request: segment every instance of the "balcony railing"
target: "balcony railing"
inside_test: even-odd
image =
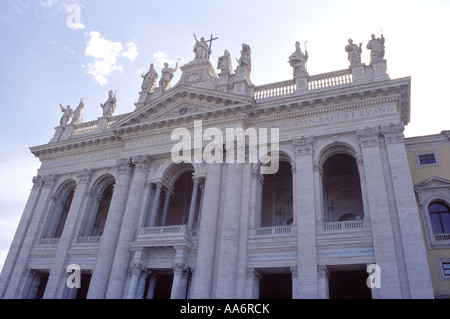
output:
[[[59,242],[59,238],[40,238],[38,241],[38,245],[57,245]]]
[[[352,221],[332,222],[324,223],[324,231],[327,232],[335,232],[353,230],[359,230],[364,228],[364,220],[350,220]]]
[[[145,235],[166,234],[179,234],[187,232],[190,236],[194,236],[193,237],[198,235],[198,229],[191,230],[185,225],[175,225],[173,226],[163,226],[149,227],[145,227],[140,230],[139,235]]]
[[[261,227],[256,229],[256,236],[267,236],[278,235],[291,234],[292,232],[292,226],[290,225],[281,225],[283,226],[279,226]]]
[[[77,244],[84,244],[99,243],[101,238],[101,236],[89,236],[85,237],[78,237],[77,240]]]

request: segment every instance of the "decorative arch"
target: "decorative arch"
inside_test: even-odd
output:
[[[190,163],[186,163],[182,162],[182,163],[175,164],[177,163],[171,163],[164,171],[162,175],[162,179],[166,181],[172,186],[173,186],[176,180],[183,174],[189,172],[195,173],[195,169],[194,165]]]
[[[346,154],[356,159],[358,158],[359,154],[359,153],[355,147],[350,144],[343,142],[332,142],[334,143],[324,145],[320,150],[317,150],[318,156],[318,161],[321,166],[325,163],[327,159],[334,155],[339,154]]]

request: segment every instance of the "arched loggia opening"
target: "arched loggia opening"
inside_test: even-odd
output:
[[[67,217],[70,209],[76,186],[76,182],[73,180],[68,180],[61,185],[55,193],[53,197],[52,204],[49,213],[48,217],[43,234],[42,238],[60,238],[62,234]]]
[[[263,174],[263,180],[261,202],[261,215],[260,226],[265,227],[287,225],[291,225],[293,222],[293,187],[292,168],[290,162],[280,154],[280,158],[278,171],[274,174]]]
[[[323,180],[324,208],[325,206],[324,219],[325,222],[333,222],[354,220],[363,219],[364,215],[360,176],[355,158],[349,154],[344,152],[338,152],[328,157],[323,163]]]
[[[186,225],[191,229],[197,228],[200,219],[201,209],[201,201],[203,192],[202,179],[193,175],[195,171],[192,164],[181,163],[171,165],[163,175],[163,181],[154,183],[153,197],[151,213],[155,217],[150,219],[148,226],[163,226]]]
[[[87,209],[84,226],[81,234],[82,236],[93,237],[101,236],[103,233],[114,190],[115,178],[111,175],[107,175],[102,177],[95,183],[90,192],[89,197],[89,203]]]

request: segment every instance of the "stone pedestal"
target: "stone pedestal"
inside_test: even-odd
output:
[[[215,89],[218,80],[217,75],[213,67],[208,59],[198,59],[184,65],[180,67],[182,74],[180,80],[177,85],[184,85],[195,86],[210,89]]]
[[[353,83],[361,83],[366,81],[366,79],[365,64],[361,63],[357,64],[354,64],[350,66],[350,68],[353,78]]]
[[[296,89],[295,94],[303,94],[308,92],[308,75],[302,75],[300,76],[295,76],[294,79],[296,85]]]
[[[374,82],[379,81],[389,80],[391,78],[386,74],[387,66],[386,60],[382,60],[384,61],[376,62],[372,62],[371,64],[373,71],[373,80]]]
[[[233,82],[233,93],[241,95],[253,95],[253,85],[250,79],[250,76],[246,68],[241,67],[237,67],[234,77]]]

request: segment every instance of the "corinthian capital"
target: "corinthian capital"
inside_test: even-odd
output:
[[[92,169],[83,169],[78,172],[78,183],[81,184],[86,184],[90,182],[90,179],[92,175],[93,171]]]
[[[147,173],[149,169],[150,165],[152,161],[150,156],[146,155],[140,155],[132,157],[132,163],[133,163],[135,167],[135,171],[139,171],[145,173]]]
[[[297,156],[300,155],[312,155],[313,151],[313,147],[314,139],[311,135],[307,137],[293,138],[292,143],[293,148],[294,146],[295,153]]]
[[[132,169],[131,162],[129,158],[121,158],[117,160],[117,171],[118,175],[125,174],[130,174],[132,173]]]
[[[384,135],[385,139],[385,143],[390,143],[403,142],[404,138],[403,133],[404,129],[404,125],[403,123],[393,124],[391,123],[390,125],[381,127],[381,133]]]
[[[371,146],[378,145],[378,137],[380,134],[380,129],[379,127],[375,127],[371,128],[367,127],[363,129],[359,129],[356,131],[356,135],[360,138],[361,143],[361,147]]]

